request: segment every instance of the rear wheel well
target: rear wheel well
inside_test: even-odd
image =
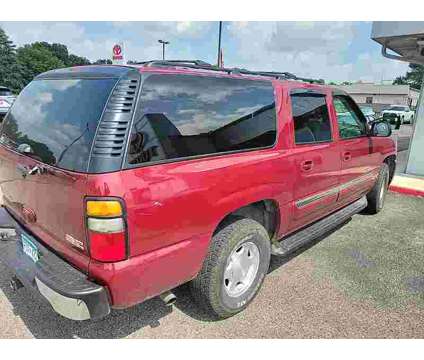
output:
[[[390,184],[393,178],[395,173],[396,163],[396,156],[394,155],[390,155],[384,159],[384,163],[386,163],[389,167],[389,184]]]
[[[226,216],[221,221],[216,228],[215,233],[224,227],[236,217],[250,218],[260,223],[267,231],[271,240],[274,240],[274,237],[276,237],[279,223],[279,211],[278,206],[275,201],[271,200],[262,200],[242,207],[232,212]]]

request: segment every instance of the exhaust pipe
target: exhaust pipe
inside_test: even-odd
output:
[[[23,287],[24,286],[20,280],[16,277],[14,277],[10,280],[9,285],[12,290],[12,291],[16,291]]]
[[[161,300],[165,303],[166,306],[171,306],[175,303],[177,299],[175,295],[171,292],[170,291],[166,291],[159,296]]]

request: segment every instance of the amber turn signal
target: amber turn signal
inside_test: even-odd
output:
[[[107,200],[98,201],[94,200],[90,200],[86,202],[87,206],[87,215],[95,217],[115,217],[122,216],[123,213],[121,204],[119,201]]]

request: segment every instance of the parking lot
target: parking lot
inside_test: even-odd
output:
[[[62,318],[54,313],[47,304],[32,296],[25,288],[15,292],[10,291],[8,284],[10,277],[4,266],[0,264],[0,338],[119,338],[123,337],[138,338],[355,338],[422,338],[424,334],[424,224],[421,217],[424,212],[424,199],[389,193],[384,211],[377,216],[357,215],[348,223],[311,246],[288,258],[274,258],[269,274],[259,295],[246,311],[227,320],[213,321],[192,303],[185,285],[175,291],[178,298],[177,304],[173,309],[166,307],[159,299],[153,299],[127,310],[113,311],[111,315],[101,321],[91,322],[75,322]]]

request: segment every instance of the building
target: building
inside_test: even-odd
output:
[[[419,91],[411,88],[409,85],[395,85],[364,83],[359,82],[351,85],[341,85],[337,87],[349,93],[356,102],[361,105],[370,105],[375,112],[379,112],[383,109],[391,105],[407,105],[413,108],[415,108],[417,104],[419,96]]]
[[[382,55],[387,58],[399,61],[424,65],[424,22],[405,21],[401,22],[382,21],[373,23],[371,38],[380,44],[382,48]],[[415,115],[414,129],[411,144],[409,150],[406,171],[407,174],[419,175],[424,176],[424,81],[423,84]],[[389,48],[391,52],[387,52]]]

